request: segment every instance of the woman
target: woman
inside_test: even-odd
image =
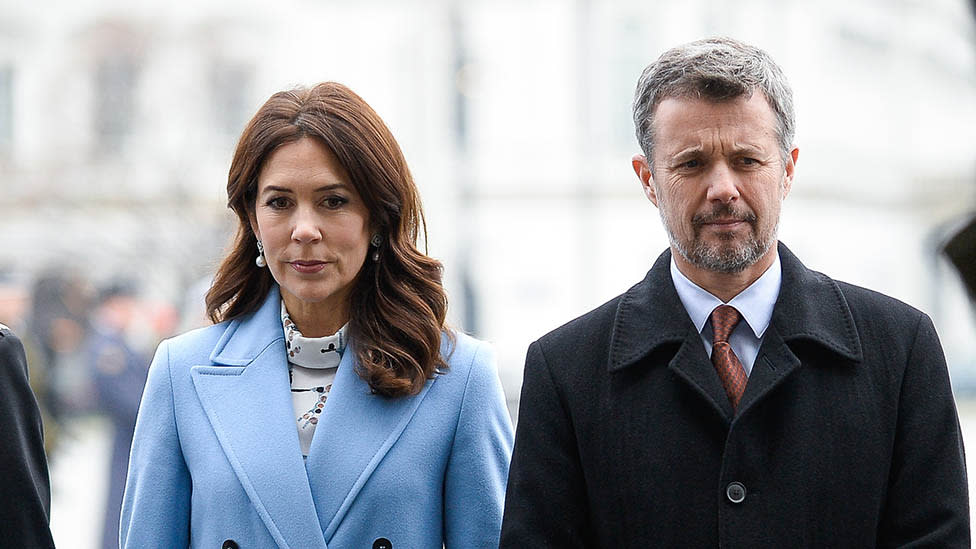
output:
[[[244,130],[228,175],[228,199],[240,222],[234,247],[221,265],[207,297],[208,312],[216,324],[161,343],[153,360],[135,431],[122,516],[122,547],[200,547],[385,548],[496,547],[513,434],[489,346],[445,327],[446,302],[439,263],[414,248],[423,217],[418,194],[398,145],[380,118],[361,98],[342,85],[327,82],[313,88],[277,93],[266,102]]]

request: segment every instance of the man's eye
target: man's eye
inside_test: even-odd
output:
[[[690,169],[696,168],[701,166],[701,161],[697,159],[693,159],[684,162],[680,164],[680,167]]]
[[[745,165],[754,165],[759,163],[760,162],[756,159],[747,157],[743,157],[740,162]]]

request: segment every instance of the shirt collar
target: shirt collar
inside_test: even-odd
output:
[[[291,319],[282,300],[281,305],[281,319],[285,337],[286,348],[289,362],[296,365],[308,368],[334,368],[338,366],[346,346],[346,335],[348,323],[333,335],[315,338],[304,337]]]
[[[778,252],[772,264],[758,279],[727,303],[738,310],[757,338],[761,338],[769,325],[775,303],[778,297],[782,279],[782,272]],[[714,308],[721,305],[723,301],[697,285],[680,272],[672,255],[670,269],[675,290],[699,333],[704,329],[705,324]]]

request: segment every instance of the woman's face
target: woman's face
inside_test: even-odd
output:
[[[302,138],[276,149],[265,162],[258,176],[257,196],[251,220],[252,227],[258,239],[262,241],[267,264],[273,277],[278,283],[286,306],[305,335],[314,337],[319,330],[316,326],[302,326],[299,318],[317,318],[326,322],[325,331],[337,329],[347,320],[350,295],[356,277],[363,266],[369,247],[369,212],[346,172],[331,149],[315,138]]]

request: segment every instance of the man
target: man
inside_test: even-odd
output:
[[[4,439],[0,447],[0,546],[40,548],[54,547],[49,527],[50,488],[39,409],[28,383],[28,371],[23,346],[7,327],[0,324],[0,433]]]
[[[806,269],[776,237],[780,208],[792,185],[797,157],[791,91],[779,67],[760,49],[729,39],[708,39],[671,49],[644,70],[635,96],[634,117],[643,154],[632,159],[647,198],[658,208],[671,243],[642,281],[617,298],[539,339],[529,347],[502,532],[501,547],[860,547],[918,545],[937,547],[970,547],[968,500],[962,440],[942,350],[929,317],[898,301]]]

